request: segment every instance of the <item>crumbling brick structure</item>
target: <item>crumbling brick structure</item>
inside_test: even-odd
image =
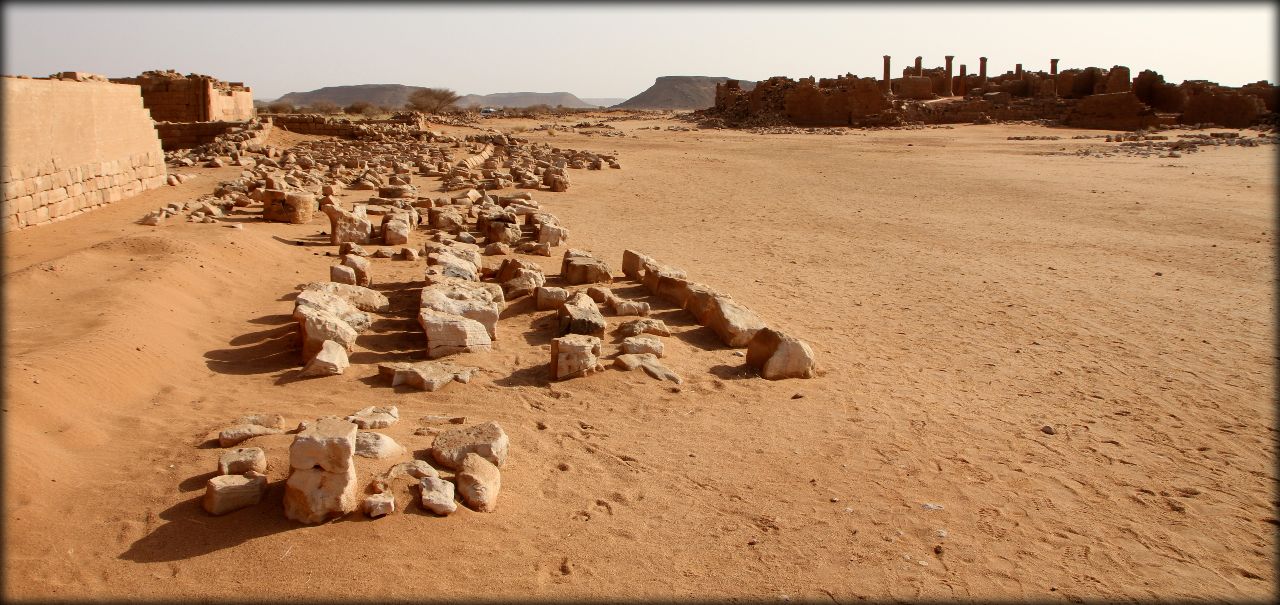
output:
[[[251,89],[238,82],[225,82],[209,76],[194,74],[184,76],[173,70],[148,71],[136,77],[112,79],[112,82],[138,85],[141,89],[144,106],[150,111],[153,119],[159,122],[243,121],[252,118],[254,114],[253,102]]]
[[[3,109],[4,166],[0,168],[0,180],[3,184],[3,230],[8,231],[59,220],[165,185],[166,173],[163,154],[155,126],[143,104],[139,86],[108,83],[104,77],[79,74],[68,77],[52,79],[5,77],[3,85]]]
[[[967,74],[966,65],[961,63],[959,77],[952,72],[954,57],[948,55],[946,67],[924,68],[921,57],[901,71],[903,77],[890,79],[891,57],[885,55],[882,79],[862,78],[850,74],[834,79],[805,78],[797,81],[780,76],[761,82],[749,93],[735,80],[717,86],[714,107],[700,113],[732,125],[771,125],[770,120],[784,120],[798,126],[864,126],[897,124],[905,122],[944,123],[992,120],[1036,120],[1089,128],[1131,130],[1151,126],[1181,123],[1244,127],[1266,120],[1280,98],[1276,87],[1265,81],[1234,89],[1203,81],[1189,81],[1175,87],[1154,71],[1146,70],[1133,79],[1127,66],[1058,70],[1058,59],[1051,59],[1048,72],[1024,70],[1021,63],[1002,75],[988,77],[986,57],[979,57],[979,74]]]

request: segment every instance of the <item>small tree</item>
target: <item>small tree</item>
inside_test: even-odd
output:
[[[429,113],[440,113],[455,103],[461,97],[450,89],[440,89],[426,88],[415,92],[410,95],[407,106],[413,109]]]
[[[370,103],[363,101],[356,101],[345,107],[344,112],[348,114],[357,115],[364,113],[366,108],[371,107]]]
[[[267,107],[273,113],[292,113],[295,111],[295,107],[291,103],[277,101],[269,104]]]
[[[310,109],[316,113],[327,114],[337,113],[338,107],[334,102],[323,100],[314,102],[310,105]]]
[[[367,104],[360,113],[367,117],[373,117],[386,112],[384,108],[370,104]]]

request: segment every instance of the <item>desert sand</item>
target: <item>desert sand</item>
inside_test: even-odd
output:
[[[1173,158],[1081,157],[1070,152],[1102,143],[1069,138],[1084,131],[1013,125],[772,135],[723,130],[640,130],[677,121],[615,122],[629,136],[607,138],[527,130],[521,137],[619,155],[623,170],[573,171],[570,191],[534,195],[572,231],[570,243],[620,265],[623,248],[638,249],[730,294],[774,326],[809,342],[821,371],[810,380],[764,381],[690,316],[623,282],[620,292],[650,302],[674,331],[664,363],[686,379],[681,386],[615,370],[553,383],[546,371],[554,314],[520,300],[506,310],[495,352],[460,356],[483,373],[433,393],[390,387],[376,378],[376,362],[416,359],[423,341],[414,316],[422,264],[375,260],[375,287],[391,296],[394,309],[359,338],[346,375],[302,380],[292,299],[298,284],[328,278],[327,218],[300,225],[260,222],[256,208],[228,219],[244,229],[176,221],[157,228],[135,224],[144,213],[168,202],[192,200],[241,168],[183,169],[202,176],[60,222],[4,235],[6,599],[572,598],[963,599],[1275,598],[1275,147],[1221,147]],[[421,415],[440,414],[499,421],[512,440],[498,510],[436,518],[415,510],[372,521],[358,514],[308,527],[285,519],[280,502],[291,435],[265,435],[245,444],[267,449],[271,490],[262,505],[213,518],[198,503],[217,463],[216,431],[243,413],[277,412],[293,423],[372,405],[399,405],[402,421],[385,431],[421,458],[432,438],[413,434]],[[362,483],[395,461],[357,461]],[[1008,141],[1006,136],[1060,134],[1062,141]],[[484,124],[506,130],[536,121],[493,120]],[[556,274],[559,250],[552,258],[529,257]],[[431,191],[439,181],[415,176],[414,183]]]

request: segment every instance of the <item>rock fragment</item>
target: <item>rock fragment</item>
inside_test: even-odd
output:
[[[758,369],[762,377],[771,380],[791,378],[812,378],[816,371],[814,353],[807,343],[785,334],[765,327],[758,330],[748,343],[746,361],[747,365]]]
[[[456,476],[457,488],[464,504],[479,512],[491,512],[496,509],[498,496],[501,488],[501,478],[499,468],[484,457],[472,453],[466,455],[461,462],[459,471]]]
[[[249,471],[243,474],[231,475],[220,475],[209,479],[206,485],[206,491],[202,499],[202,507],[211,515],[221,515],[260,503],[265,492],[267,483],[267,477],[259,472]]]
[[[225,452],[220,456],[218,470],[219,475],[242,475],[250,470],[259,473],[265,473],[267,468],[267,460],[264,451],[256,446],[247,448],[238,448]]]
[[[445,431],[437,436],[431,448],[432,457],[440,464],[452,469],[458,469],[466,455],[474,453],[483,457],[499,467],[503,465],[508,454],[509,439],[498,423],[491,421],[469,427]]]

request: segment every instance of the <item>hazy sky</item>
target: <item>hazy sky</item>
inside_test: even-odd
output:
[[[815,4],[811,5],[537,4],[216,4],[4,4],[3,73],[39,76],[71,69],[119,77],[157,68],[199,73],[250,85],[260,100],[331,85],[385,83],[445,87],[464,93],[569,91],[581,97],[631,97],[663,75],[706,75],[758,80],[777,75],[828,77],[843,73],[880,77],[883,54],[892,54],[894,75],[921,54],[926,67],[941,66],[947,53],[976,73],[979,55],[989,57],[989,73],[1003,73],[1021,61],[1026,69],[1048,69],[1049,58],[1060,58],[1060,68],[1125,65],[1134,73],[1153,68],[1172,82],[1201,78],[1233,86],[1264,79],[1276,82],[1276,5],[1262,2],[1237,4],[995,4],[949,5]]]

